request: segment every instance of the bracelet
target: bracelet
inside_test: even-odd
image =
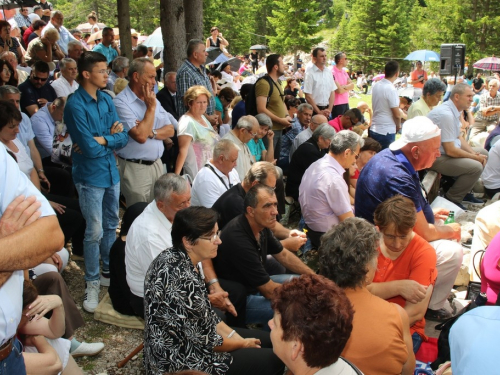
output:
[[[216,278],[212,279],[207,282],[207,287],[209,287],[214,284],[219,282],[220,281]]]
[[[37,172],[40,173],[44,173],[44,170],[42,169],[38,169]]]
[[[230,332],[228,336],[227,337],[227,338],[231,338],[236,332],[235,330],[232,330],[232,332]]]

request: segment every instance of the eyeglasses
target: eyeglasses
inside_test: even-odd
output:
[[[351,150],[351,152],[355,155],[355,159],[356,161],[359,157],[359,154],[358,154],[355,152]]]
[[[252,133],[247,129],[243,129],[245,130],[251,135],[254,137],[255,137],[259,134],[255,133]]]
[[[32,78],[32,80],[36,81],[40,81],[43,82],[47,81],[48,77],[47,78],[43,78],[39,77],[33,75]]]
[[[210,241],[212,244],[216,242],[218,238],[219,239],[220,239],[220,235],[221,231],[220,230],[218,231],[212,235],[211,236],[207,236],[199,237],[199,239],[202,239]]]
[[[108,71],[105,69],[101,69],[103,70],[92,71],[92,73],[101,74],[108,74]]]

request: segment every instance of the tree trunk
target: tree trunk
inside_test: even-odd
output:
[[[164,68],[166,72],[171,71],[177,71],[177,70],[186,58],[186,37],[184,0],[160,0],[160,23],[164,45]]]
[[[199,39],[204,40],[203,35],[203,0],[184,0],[185,18],[186,37],[186,41],[193,39]]]
[[[118,21],[120,40],[120,47],[121,53],[131,61],[133,59],[132,52],[131,30],[130,21],[130,15],[129,0],[117,0],[117,7]]]

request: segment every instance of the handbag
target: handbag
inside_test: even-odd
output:
[[[471,300],[475,301],[481,291],[481,282],[473,281],[469,281],[469,283],[467,287],[467,291],[465,299],[467,300]],[[479,270],[484,256],[485,250],[479,250],[474,254],[473,261],[473,267],[474,271],[480,280],[481,280],[481,275],[477,271],[478,268]],[[480,253],[479,267],[476,267],[476,258]]]

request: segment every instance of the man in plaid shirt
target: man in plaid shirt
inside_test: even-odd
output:
[[[499,88],[499,81],[496,79],[491,79],[488,84],[488,90],[483,93],[480,98],[480,108],[475,117],[475,122],[472,126],[470,132],[469,139],[472,139],[473,137],[481,132],[486,131],[489,125],[495,125],[498,123],[500,116],[500,96],[498,92]]]
[[[217,117],[214,113],[215,105],[214,93],[212,87],[211,81],[205,71],[205,67],[204,67],[208,54],[206,51],[205,43],[198,39],[193,39],[189,41],[187,48],[187,55],[188,57],[177,72],[176,80],[177,90],[177,106],[179,117],[185,114],[187,110],[184,104],[183,99],[185,93],[191,86],[200,85],[206,87],[207,89],[212,95],[209,100],[207,110],[205,116],[210,122],[210,123],[215,126]]]
[[[28,16],[28,8],[22,7],[21,7],[18,12],[14,17],[14,19],[21,30],[22,35],[29,28],[31,24],[31,20]]]

